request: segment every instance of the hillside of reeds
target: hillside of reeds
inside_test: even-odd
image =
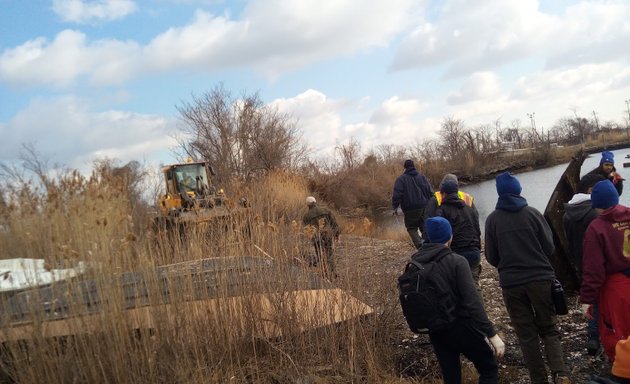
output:
[[[388,273],[378,270],[383,255],[408,256],[405,230],[379,228],[376,216],[389,208],[392,183],[401,171],[402,157],[380,158],[372,154],[333,173],[272,171],[251,180],[231,180],[227,194],[236,202],[241,195],[248,198],[251,207],[242,211],[233,203],[234,215],[164,233],[151,225],[155,210],[139,197],[138,166],[119,167],[110,162],[99,163],[89,177],[70,170],[53,176],[38,171],[35,178],[16,178],[16,182],[4,190],[0,202],[0,259],[44,259],[46,271],[87,266],[80,278],[34,290],[0,294],[0,381],[22,383],[170,382],[181,383],[327,383],[366,382],[409,383],[432,379],[435,365],[411,376],[401,362],[401,336],[406,330],[399,312],[393,276],[401,265],[381,265]],[[356,257],[370,258],[370,274],[346,258],[344,270],[333,283],[323,278],[318,266],[310,265],[314,253],[308,230],[300,222],[305,211],[304,197],[314,194],[320,202],[333,208],[342,224],[343,237],[353,234],[354,248],[382,238],[399,240]],[[525,169],[566,161],[578,147],[550,148],[513,157],[484,157],[481,164],[472,157],[457,163],[442,161],[416,161],[436,187],[444,173],[455,172],[464,180],[476,180],[503,169]],[[361,303],[373,306],[369,315]],[[1,278],[9,282],[12,274],[2,274]],[[298,292],[321,292],[309,296]],[[614,142],[609,135],[606,146]],[[603,145],[596,140],[591,146]]]
[[[340,382],[397,382],[389,339],[391,331],[378,312],[363,317],[349,296],[340,295],[331,283],[321,278],[318,267],[308,265],[313,253],[307,230],[301,224],[304,197],[309,193],[305,178],[281,172],[273,173],[237,191],[250,198],[251,208],[217,222],[188,227],[184,234],[165,234],[150,230],[151,213],[129,198],[129,179],[115,168],[104,165],[87,178],[73,171],[35,187],[28,182],[14,189],[2,208],[0,231],[0,258],[44,258],[47,271],[85,264],[89,266],[79,280],[52,284],[50,291],[22,291],[19,311],[10,307],[12,294],[2,295],[1,350],[0,369],[4,381],[21,383],[116,382],[150,383],[161,382],[200,383],[330,382],[331,377]],[[339,278],[334,285],[358,291],[371,284],[359,270]],[[191,269],[202,268],[198,261],[217,257],[216,273],[191,275]],[[294,292],[329,289],[330,294],[297,298]],[[68,319],[60,333],[54,335],[51,319]],[[17,329],[22,331],[19,342],[12,339]],[[90,281],[88,291],[79,281]],[[48,297],[45,292],[58,292]]]

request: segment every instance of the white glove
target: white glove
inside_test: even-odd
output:
[[[592,318],[592,305],[590,304],[582,304],[580,310],[581,313],[585,316],[590,319]]]
[[[498,334],[496,334],[496,335],[488,339],[494,351],[495,357],[498,359],[502,358],[505,352],[505,345],[501,338],[500,338]]]

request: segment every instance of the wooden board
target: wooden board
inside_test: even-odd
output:
[[[26,324],[16,324],[0,329],[0,342],[100,333],[112,328],[120,329],[120,324],[111,324],[111,319],[118,319],[130,331],[137,329],[152,330],[158,332],[162,330],[177,330],[181,332],[186,329],[185,324],[205,324],[209,330],[215,327],[230,327],[226,334],[237,338],[247,334],[265,338],[281,336],[290,327],[290,332],[315,329],[350,319],[372,314],[372,308],[337,287],[332,289],[307,290],[284,293],[268,294],[208,299],[128,309],[110,318],[99,313],[79,316],[59,320],[33,322]]]
[[[253,317],[270,319],[255,329],[262,335],[274,335],[282,332],[274,318],[282,319],[283,314],[296,321],[299,327],[317,327],[371,313],[371,308],[307,269],[291,263],[253,257],[236,257],[232,258],[211,258],[163,266],[151,271],[126,272],[110,278],[63,281],[49,286],[17,293],[0,303],[0,341],[37,337],[53,337],[106,331],[111,321],[123,321],[127,329],[159,328],[162,321],[167,329],[177,324],[204,315],[210,321],[223,318],[222,323],[247,325],[242,320]]]

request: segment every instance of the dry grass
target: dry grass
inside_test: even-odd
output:
[[[226,193],[235,199],[245,195],[251,203],[251,209],[223,220],[182,229],[184,235],[147,231],[148,222],[137,215],[125,180],[102,171],[86,178],[74,172],[50,181],[44,190],[27,183],[11,191],[6,206],[0,204],[0,258],[44,258],[48,269],[73,267],[84,261],[93,267],[84,276],[99,293],[98,310],[88,317],[80,284],[54,284],[62,293],[69,312],[81,314],[71,328],[84,330],[69,336],[47,337],[47,316],[59,316],[60,310],[42,311],[43,291],[29,293],[23,323],[31,325],[26,340],[1,344],[0,382],[41,383],[91,382],[264,383],[323,382],[410,383],[414,379],[400,378],[396,370],[394,333],[402,321],[391,277],[385,274],[367,274],[356,268],[345,268],[335,285],[371,303],[379,303],[375,316],[356,318],[331,326],[325,321],[340,310],[354,311],[347,297],[329,295],[324,301],[292,295],[296,290],[327,287],[329,283],[313,277],[321,272],[308,264],[314,253],[307,231],[301,224],[305,196],[314,194],[319,198],[337,193],[352,211],[352,218],[340,218],[343,233],[378,239],[409,241],[403,225],[383,226],[373,221],[376,216],[359,200],[364,195],[376,209],[388,208],[392,182],[401,170],[390,164],[369,171],[343,181],[327,180],[313,184],[296,175],[278,172],[244,186],[236,182]],[[7,316],[8,295],[0,296],[0,337],[5,338],[15,326]],[[205,275],[191,273],[202,259],[219,258],[222,272]],[[121,285],[127,271],[135,271],[142,284]],[[166,280],[158,267],[179,263],[179,268],[172,267]],[[253,259],[263,263],[259,269],[246,266]],[[305,302],[319,311],[300,311]],[[441,169],[432,179],[436,183],[446,171]],[[326,193],[320,196],[310,191],[313,186]],[[144,309],[133,312],[133,301]],[[620,138],[602,137],[606,141]],[[206,298],[217,297],[217,303]]]
[[[0,366],[6,381],[24,383],[109,382],[251,383],[315,382],[403,382],[392,375],[387,326],[380,318],[356,318],[333,325],[325,325],[340,311],[356,311],[348,297],[329,295],[324,300],[311,297],[301,299],[290,293],[302,289],[328,286],[326,282],[308,276],[318,272],[305,262],[314,250],[300,223],[307,191],[305,181],[298,177],[282,173],[274,174],[238,191],[250,198],[252,209],[220,223],[186,229],[185,236],[156,235],[133,226],[130,203],[123,192],[126,186],[113,176],[98,174],[86,179],[74,172],[41,194],[25,185],[9,201],[14,202],[2,213],[5,220],[0,230],[0,258],[44,258],[50,268],[67,267],[88,261],[93,266],[83,278],[92,282],[100,300],[89,309],[83,302],[84,287],[75,282],[65,286],[58,282],[52,285],[63,293],[68,312],[75,314],[71,335],[49,338],[47,316],[60,316],[61,310],[43,313],[41,303],[48,300],[40,290],[29,293],[28,307],[20,321],[30,326],[25,340],[3,342]],[[190,263],[216,256],[225,261],[225,271],[208,275],[202,280],[190,273]],[[356,274],[340,276],[339,285],[357,291],[374,283],[355,270]],[[6,338],[18,329],[8,316],[6,295],[2,300],[2,320],[0,336]],[[174,263],[188,263],[164,281],[156,267]],[[359,223],[363,235],[373,235],[377,232],[372,222],[366,219]],[[246,269],[246,255],[254,256],[265,265],[260,269]],[[127,271],[136,271],[134,282],[141,276],[143,282],[125,286],[121,283]],[[218,297],[218,302],[202,298],[210,277],[215,290],[204,297]],[[140,310],[128,309],[133,299]],[[305,307],[318,307],[317,311],[297,310]],[[92,316],[87,314],[95,305],[99,308]],[[250,272],[231,273],[239,268]],[[227,262],[238,259],[236,267]]]

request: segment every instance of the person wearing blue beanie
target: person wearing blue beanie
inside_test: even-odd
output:
[[[616,186],[609,180],[604,180],[596,183],[593,188],[591,194],[592,207],[598,212],[598,216],[590,222],[584,234],[583,241],[583,264],[582,283],[580,289],[580,299],[583,313],[593,313],[596,305],[598,307],[599,335],[602,347],[611,362],[615,361],[615,347],[620,335],[630,335],[630,259],[628,249],[628,229],[630,221],[630,208],[620,204]]]
[[[448,220],[442,217],[432,217],[428,219],[425,224],[425,229],[428,239],[427,241],[431,243],[443,244],[447,244],[451,240],[452,236],[452,228]]]
[[[611,207],[616,206],[619,202],[619,196],[615,187],[610,180],[603,180],[596,183],[593,187],[591,194],[591,201],[593,209],[607,209]]]
[[[531,384],[548,383],[548,371],[540,347],[542,341],[549,369],[552,373],[553,383],[562,383],[569,382],[569,371],[566,366],[554,306],[550,292],[556,274],[549,260],[554,250],[553,235],[548,223],[538,210],[528,205],[527,200],[521,196],[522,189],[519,180],[507,171],[496,177],[496,186],[498,197],[496,208],[487,218],[485,224],[485,257],[490,264],[498,269],[503,299],[522,352],[523,360],[529,374]]]
[[[599,166],[592,170],[588,174],[592,174],[601,175],[605,179],[610,180],[613,184],[619,196],[623,193],[623,181],[625,180],[617,171],[614,165],[614,153],[607,151],[602,151]]]
[[[608,163],[612,165],[614,165],[614,155],[612,152],[608,151],[603,151],[601,154],[600,165],[605,164],[603,163]]]
[[[433,282],[444,282],[439,285],[448,298],[444,297],[441,301],[451,303],[448,307],[452,321],[444,328],[427,323],[424,330],[415,329],[414,332],[428,332],[429,338],[438,361],[445,383],[462,383],[461,355],[467,356],[479,374],[479,383],[498,384],[498,366],[497,359],[504,355],[505,345],[486,314],[480,296],[476,291],[475,284],[466,259],[449,248],[452,238],[452,229],[449,221],[442,217],[433,217],[426,220],[425,227],[426,240],[422,246],[412,257],[413,261],[432,269],[429,273]]]
[[[518,179],[512,175],[508,172],[505,172],[496,177],[496,188],[499,195],[507,194],[520,195],[522,188]]]

